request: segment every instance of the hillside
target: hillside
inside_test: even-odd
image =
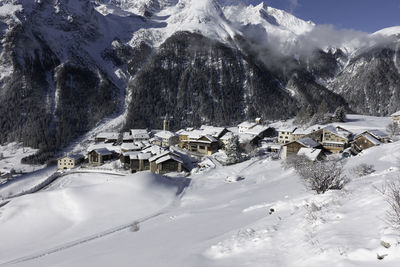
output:
[[[185,178],[175,174],[169,178],[154,175],[147,172],[124,176],[115,176],[91,173],[73,174],[61,178],[41,192],[12,199],[10,203],[0,208],[0,235],[8,241],[1,244],[0,264],[18,266],[184,266],[375,266],[397,266],[400,262],[399,234],[384,221],[389,207],[379,190],[386,182],[398,179],[400,172],[398,164],[400,144],[395,142],[368,149],[357,156],[345,160],[345,170],[351,181],[343,190],[332,190],[320,196],[306,189],[293,169],[283,170],[280,162],[266,157],[257,157],[235,165],[224,167],[217,164],[213,167],[195,171]],[[383,129],[390,118],[367,117],[352,115],[343,126],[356,132],[369,127]],[[372,174],[359,177],[351,170],[362,163],[372,164],[375,170]],[[240,175],[244,180],[236,182],[227,182],[226,177]],[[390,243],[391,247],[387,249],[381,245],[381,241]],[[386,255],[382,261],[377,259],[377,254]],[[136,221],[139,227],[131,227]],[[269,215],[271,207],[274,211]]]
[[[360,33],[349,34],[299,19],[284,11],[272,8],[263,3],[257,6],[240,4],[236,1],[195,0],[160,0],[66,1],[50,0],[42,1],[8,0],[0,3],[1,37],[0,70],[0,101],[5,104],[0,107],[1,143],[23,142],[25,146],[39,148],[43,156],[39,163],[43,163],[53,154],[106,121],[118,117],[118,129],[133,127],[154,127],[160,125],[162,115],[171,114],[171,127],[178,130],[183,124],[197,126],[206,123],[230,125],[246,119],[261,117],[265,120],[286,119],[294,116],[302,106],[309,105],[314,111],[322,100],[326,101],[331,112],[339,105],[363,114],[387,115],[399,109],[398,94],[398,41],[395,28],[371,35]],[[334,37],[331,42],[325,41],[327,35]]]

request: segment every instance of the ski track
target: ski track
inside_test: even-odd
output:
[[[0,264],[0,266],[4,266],[12,264],[16,264],[34,260],[43,257],[66,250],[89,242],[111,235],[125,230],[138,223],[143,223],[164,214],[169,211],[172,207],[176,207],[186,192],[186,190],[190,185],[190,183],[184,183],[179,186],[178,190],[179,194],[177,194],[176,198],[172,201],[170,205],[164,208],[160,211],[148,216],[143,217],[132,222],[128,224],[123,224],[95,234],[90,235],[86,237],[74,240],[52,248],[36,253],[30,255],[17,258]],[[57,178],[68,176],[67,175],[75,173],[83,173],[85,172],[76,171],[76,172],[66,174]],[[45,188],[41,188],[43,189],[47,188],[47,185]],[[120,174],[114,174],[117,175],[122,175]],[[9,201],[6,203],[7,205]]]
[[[114,227],[105,231],[82,238],[45,250],[45,251],[29,255],[30,256],[25,256],[6,262],[0,264],[0,266],[3,266],[11,264],[16,264],[33,260],[53,254],[59,252],[81,245],[113,234],[117,233],[129,228],[137,223],[142,223],[163,214],[163,212],[159,212],[152,215],[147,216],[128,224],[121,225],[116,227]]]

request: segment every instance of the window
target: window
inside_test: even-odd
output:
[[[199,150],[200,149],[204,150],[205,148],[205,146],[199,146]]]

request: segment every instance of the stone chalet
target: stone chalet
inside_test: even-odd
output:
[[[278,129],[278,142],[282,144],[286,144],[295,141],[293,134],[297,127],[286,127]]]
[[[396,112],[391,115],[393,122],[394,123],[398,125],[399,125],[400,121],[400,111],[398,111]]]
[[[179,136],[176,134],[170,131],[162,130],[164,131],[160,131],[154,134],[154,137],[151,141],[152,144],[155,144],[160,146],[165,147],[173,146],[179,143]]]
[[[81,163],[84,162],[84,156],[82,155],[67,155],[69,156],[65,156],[58,159],[57,164],[57,168],[60,170],[66,169],[70,169],[75,167]]]

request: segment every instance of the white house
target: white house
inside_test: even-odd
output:
[[[160,131],[154,134],[155,139],[155,144],[165,147],[173,146],[179,143],[179,136],[176,134],[170,131],[162,130],[164,131]]]
[[[293,134],[297,127],[287,127],[283,128],[280,128],[278,131],[278,142],[282,144],[286,144],[291,142],[294,141],[295,141],[294,135]]]
[[[59,170],[66,169],[70,169],[76,167],[76,166],[84,161],[84,156],[82,155],[69,155],[58,159],[57,166],[57,167]]]
[[[393,122],[394,123],[399,125],[400,121],[400,111],[398,111],[396,112],[391,115]]]

